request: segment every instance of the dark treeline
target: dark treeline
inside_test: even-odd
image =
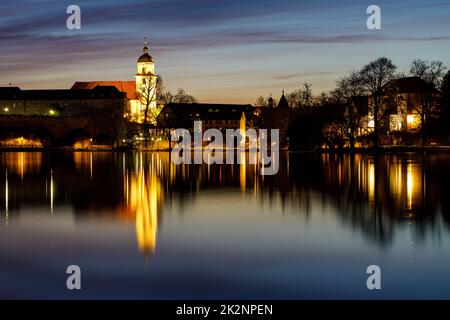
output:
[[[412,62],[408,73],[400,73],[397,66],[388,58],[382,57],[369,63],[358,70],[352,72],[337,81],[335,89],[315,95],[310,84],[305,84],[300,88],[285,95],[291,110],[290,122],[288,133],[290,149],[314,149],[325,148],[330,150],[343,149],[353,150],[357,148],[375,148],[390,146],[414,146],[447,145],[450,132],[450,72],[441,61],[426,61],[417,59]],[[260,96],[254,105],[259,106],[268,105],[268,100]]]

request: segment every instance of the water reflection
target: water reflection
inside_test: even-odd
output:
[[[144,254],[154,254],[157,248],[158,228],[162,223],[165,207],[186,206],[204,192],[213,192],[220,195],[229,192],[242,193],[241,202],[255,201],[263,208],[270,208],[276,203],[281,202],[282,211],[274,214],[282,214],[286,210],[308,215],[318,208],[312,204],[317,199],[334,207],[334,213],[344,224],[361,233],[373,243],[385,247],[391,243],[396,231],[406,222],[415,224],[418,239],[449,226],[449,193],[448,181],[450,174],[449,155],[386,155],[375,157],[368,155],[322,155],[282,154],[279,173],[275,176],[261,176],[257,165],[249,164],[248,154],[243,154],[241,164],[229,165],[206,164],[200,165],[173,165],[167,153],[92,153],[88,152],[58,153],[2,153],[0,160],[3,189],[3,220],[5,224],[13,222],[23,206],[40,205],[47,207],[49,215],[58,214],[58,207],[71,206],[77,219],[87,217],[115,219],[120,223],[134,223],[138,249]]]
[[[42,153],[38,152],[18,152],[16,153],[6,153],[2,155],[2,164],[4,169],[14,174],[20,175],[21,179],[25,175],[29,173],[37,172],[40,170],[42,163]]]
[[[125,169],[124,180],[124,190],[125,208],[123,214],[129,219],[134,219],[136,226],[136,233],[139,249],[144,253],[154,253],[156,248],[156,242],[158,226],[158,213],[161,209],[162,204],[164,197],[162,188],[157,174],[161,165],[160,159],[157,155],[156,164],[153,156],[151,167],[147,167],[142,154],[134,156],[134,170],[130,169]]]

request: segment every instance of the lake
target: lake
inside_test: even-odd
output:
[[[237,165],[173,165],[167,153],[59,152],[12,152],[0,154],[0,298],[64,299],[130,298],[145,299],[321,299],[450,298],[450,155],[399,154],[374,156],[282,153],[278,175],[262,177],[257,166],[247,163]],[[81,269],[81,290],[68,291],[66,267],[77,264]],[[381,290],[367,290],[368,265],[378,265],[381,269]]]

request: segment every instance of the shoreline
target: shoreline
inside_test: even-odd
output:
[[[312,150],[280,150],[280,152],[296,153],[323,154],[390,154],[413,153],[438,154],[450,154],[450,146],[438,146],[416,147],[407,147],[397,146],[395,147],[381,147],[377,150],[369,148],[355,148],[353,151],[347,148],[343,149],[329,150],[330,149]],[[140,149],[124,147],[114,148],[103,147],[99,148],[91,148],[77,149],[66,147],[45,147],[41,148],[25,147],[9,147],[1,148],[0,146],[0,152],[59,152],[170,152],[170,149]],[[190,150],[196,152],[201,150]],[[223,149],[224,152],[229,149]],[[245,152],[249,152],[247,149]]]

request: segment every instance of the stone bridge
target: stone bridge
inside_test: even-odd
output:
[[[126,135],[126,125],[124,119],[117,119],[100,117],[76,116],[26,116],[14,115],[4,116],[3,114],[0,118],[0,140],[3,141],[10,139],[23,138],[35,140],[39,140],[43,146],[71,146],[78,141],[92,139],[93,144],[99,144],[111,146],[118,146],[122,140]]]

